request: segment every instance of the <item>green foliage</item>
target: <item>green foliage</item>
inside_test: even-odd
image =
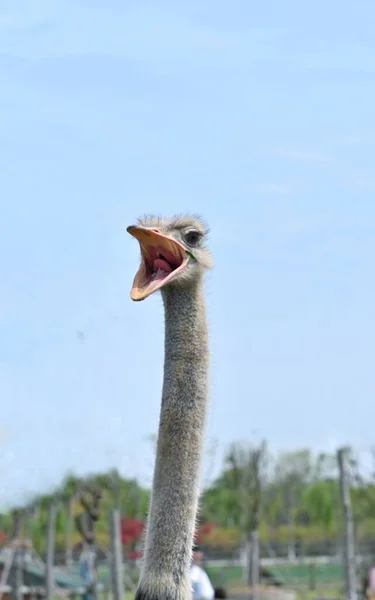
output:
[[[261,508],[260,536],[263,541],[270,540],[287,544],[291,539],[308,542],[321,541],[325,539],[336,539],[342,532],[342,513],[336,455],[322,454],[314,457],[308,449],[282,454],[272,461],[263,447],[263,462],[268,458],[267,468],[264,464],[260,474],[262,495]],[[228,528],[227,541],[222,545],[227,545],[232,527],[241,531],[246,524],[243,514],[247,511],[251,513],[254,484],[254,464],[252,457],[257,448],[251,447],[244,448],[234,445],[229,450],[224,462],[224,469],[218,478],[204,494],[201,515],[202,520],[214,521],[222,528]],[[358,476],[358,470],[354,452],[350,452],[351,481],[351,494],[355,519],[357,536],[361,538],[372,538],[375,534],[375,482],[361,480]],[[222,539],[226,536],[221,531],[220,535]]]
[[[68,511],[69,500],[73,498],[73,517],[84,510],[78,498],[77,491],[85,484],[93,485],[101,489],[103,494],[101,508],[100,517],[96,524],[96,535],[98,543],[108,546],[109,542],[108,521],[109,511],[114,508],[116,500],[115,484],[119,485],[119,491],[120,507],[122,515],[130,517],[144,519],[146,518],[150,495],[148,490],[143,489],[136,480],[122,479],[116,472],[94,474],[85,479],[79,478],[71,474],[66,477],[59,488],[49,495],[42,495],[35,499],[33,506],[38,508],[33,515],[28,517],[27,532],[31,537],[36,550],[42,554],[45,550],[45,546],[47,535],[48,511],[50,505],[53,500],[59,504],[56,519],[56,543],[57,549],[64,549],[66,542],[66,534],[69,520]],[[0,530],[10,536],[12,529],[12,512],[0,515]],[[73,545],[81,541],[81,537],[75,527],[75,519],[73,518],[73,524],[72,539]],[[26,536],[26,526],[22,534]]]
[[[334,481],[326,481],[316,481],[306,486],[302,491],[302,503],[308,516],[308,520],[312,523],[316,523],[324,527],[329,533],[333,533],[332,528],[334,527],[336,511],[339,501],[339,495],[338,482]]]
[[[292,538],[303,543],[337,538],[342,532],[342,514],[336,456],[327,454],[315,456],[307,449],[271,457],[263,442],[258,446],[232,445],[227,452],[220,475],[202,494],[200,522],[215,523],[217,527],[207,535],[206,543],[223,547],[235,547],[254,525],[255,512],[259,513],[259,531],[261,540],[288,543]],[[91,475],[85,482],[99,487],[103,493],[100,517],[96,525],[97,538],[100,543],[108,545],[108,512],[119,502],[122,515],[130,518],[145,519],[151,494],[134,479],[121,478],[116,471]],[[69,517],[68,507],[73,505],[73,517],[83,511],[76,493],[85,481],[69,473],[55,493],[38,497],[32,505],[38,509],[28,517],[28,524],[25,530],[31,534],[35,546],[40,553],[44,551],[47,532],[48,509],[53,499],[59,504],[56,522],[56,545],[61,548],[65,546]],[[363,481],[359,476],[354,453],[350,455],[351,466],[351,494],[357,536],[362,539],[375,538],[375,481]],[[12,532],[13,513],[0,515],[0,529],[8,535]],[[74,544],[80,540],[73,518],[72,540]]]

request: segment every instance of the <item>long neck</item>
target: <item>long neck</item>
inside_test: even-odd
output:
[[[165,311],[165,355],[163,391],[152,496],[147,532],[143,571],[137,593],[138,600],[145,598],[149,600],[191,600],[191,588],[189,575],[192,547],[199,494],[200,472],[206,410],[208,399],[208,333],[205,308],[201,286],[188,291],[170,288],[163,295]]]

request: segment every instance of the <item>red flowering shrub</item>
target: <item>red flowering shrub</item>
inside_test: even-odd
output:
[[[122,544],[128,548],[128,557],[134,559],[140,556],[132,556],[139,553],[137,550],[137,546],[142,537],[145,526],[145,521],[126,517],[121,520],[121,534]]]
[[[196,532],[195,535],[195,542],[199,544],[205,543],[204,542],[206,537],[210,535],[212,531],[217,527],[214,523],[203,523]]]

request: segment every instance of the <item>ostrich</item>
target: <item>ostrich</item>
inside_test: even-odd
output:
[[[199,217],[178,217],[168,220],[151,216],[140,220],[137,225],[128,226],[127,231],[138,240],[141,252],[141,265],[134,279],[130,295],[134,301],[141,301],[160,289],[164,305],[165,322],[164,375],[155,467],[151,501],[148,518],[143,565],[136,593],[135,600],[190,600],[192,596],[190,573],[192,549],[199,495],[200,469],[208,395],[208,366],[209,361],[208,332],[202,282],[204,272],[212,267],[211,256],[205,244],[207,231]]]

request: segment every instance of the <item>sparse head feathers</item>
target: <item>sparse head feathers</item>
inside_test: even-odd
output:
[[[203,236],[207,236],[209,232],[209,229],[200,215],[194,214],[179,214],[168,218],[155,215],[145,215],[137,220],[139,224],[145,227],[151,227],[160,228],[170,232],[191,227],[197,229]]]

